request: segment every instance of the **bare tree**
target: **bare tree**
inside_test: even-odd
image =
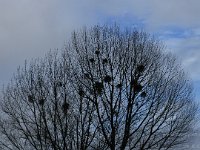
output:
[[[1,149],[30,149],[79,150],[94,149],[99,150],[107,149],[114,150],[118,149],[123,150],[168,149],[184,142],[188,134],[191,130],[194,121],[197,108],[193,100],[191,84],[181,67],[177,62],[175,57],[171,54],[163,52],[164,48],[161,43],[146,33],[138,30],[127,30],[123,31],[117,26],[110,27],[106,26],[101,27],[97,26],[90,29],[84,29],[79,32],[73,32],[71,41],[69,41],[61,55],[51,52],[42,60],[37,60],[29,65],[19,69],[12,81],[3,92],[1,121],[0,122],[2,136],[0,141]]]

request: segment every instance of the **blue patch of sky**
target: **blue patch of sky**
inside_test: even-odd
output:
[[[192,36],[193,33],[191,29],[179,27],[177,26],[166,26],[168,27],[163,27],[154,33],[157,36],[164,40],[166,39],[175,38],[187,38],[191,36]]]
[[[134,15],[127,13],[123,13],[125,14],[114,16],[113,14],[112,16],[106,15],[102,13],[97,13],[96,15],[98,18],[99,23],[100,21],[100,25],[104,24],[111,25],[115,24],[115,23],[119,25],[120,25],[121,28],[135,28],[144,29],[145,27],[145,20],[143,19],[138,18],[137,16],[132,16]]]
[[[146,22],[146,20],[136,16],[136,15],[134,16],[133,14],[125,13],[121,15],[114,16],[109,16],[100,12],[95,15],[98,17],[99,22],[100,22],[103,24],[112,24],[116,23],[120,25],[120,27],[124,28],[133,28],[135,27],[139,29],[143,29],[145,30],[148,25]],[[163,26],[153,32],[152,34],[162,40],[166,40],[172,38],[186,38],[190,37],[194,35],[193,31],[191,29],[177,26]],[[147,31],[150,32],[151,34],[151,31]]]
[[[195,96],[195,100],[200,103],[200,91],[199,93],[200,89],[200,81],[193,81],[194,90]]]

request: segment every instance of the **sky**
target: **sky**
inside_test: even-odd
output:
[[[194,85],[195,100],[200,101],[200,17],[200,0],[0,0],[0,89],[9,82],[13,75],[16,71],[18,66],[23,66],[25,60],[31,61],[29,60],[44,56],[49,50],[62,49],[67,39],[71,36],[71,32],[84,26],[90,26],[98,24],[108,24],[117,23],[123,26],[130,27],[139,27],[159,38],[166,46],[166,50],[171,52],[177,56]]]
[[[16,71],[18,66],[23,66],[25,60],[30,60],[35,58],[42,57],[51,49],[62,49],[67,39],[71,36],[71,32],[84,26],[91,26],[97,24],[102,24],[117,23],[123,26],[130,27],[139,27],[161,39],[166,46],[167,50],[175,54],[182,63],[185,70],[188,74],[194,84],[194,89],[196,97],[195,99],[200,101],[200,29],[200,21],[199,17],[200,11],[200,0],[126,0],[0,0],[0,88],[3,84],[6,85]]]

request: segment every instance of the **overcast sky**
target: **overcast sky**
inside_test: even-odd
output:
[[[0,86],[8,82],[19,65],[23,65],[25,59],[29,60],[32,58],[43,57],[48,50],[57,48],[60,49],[64,46],[64,43],[71,33],[72,29],[77,29],[83,26],[90,26],[96,24],[107,24],[116,22],[124,26],[137,26],[155,35],[163,41],[166,45],[168,50],[172,52],[178,56],[189,75],[193,81],[195,86],[196,100],[200,98],[198,91],[200,87],[200,21],[199,17],[200,11],[200,0],[117,0],[0,0]]]

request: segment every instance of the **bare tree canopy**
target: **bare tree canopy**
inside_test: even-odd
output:
[[[57,52],[49,52],[44,59],[38,59],[29,64],[26,62],[24,67],[19,68],[16,74],[10,83],[4,90],[1,102],[0,139],[0,148],[7,150],[25,150],[29,149],[44,150],[123,150],[168,149],[183,143],[190,132],[194,121],[197,108],[193,99],[191,82],[187,78],[183,70],[172,54],[165,53],[163,45],[157,40],[145,32],[137,30],[123,30],[118,26],[95,26],[90,29],[85,28],[78,32],[74,32],[70,41],[66,44],[65,49],[61,53]]]

